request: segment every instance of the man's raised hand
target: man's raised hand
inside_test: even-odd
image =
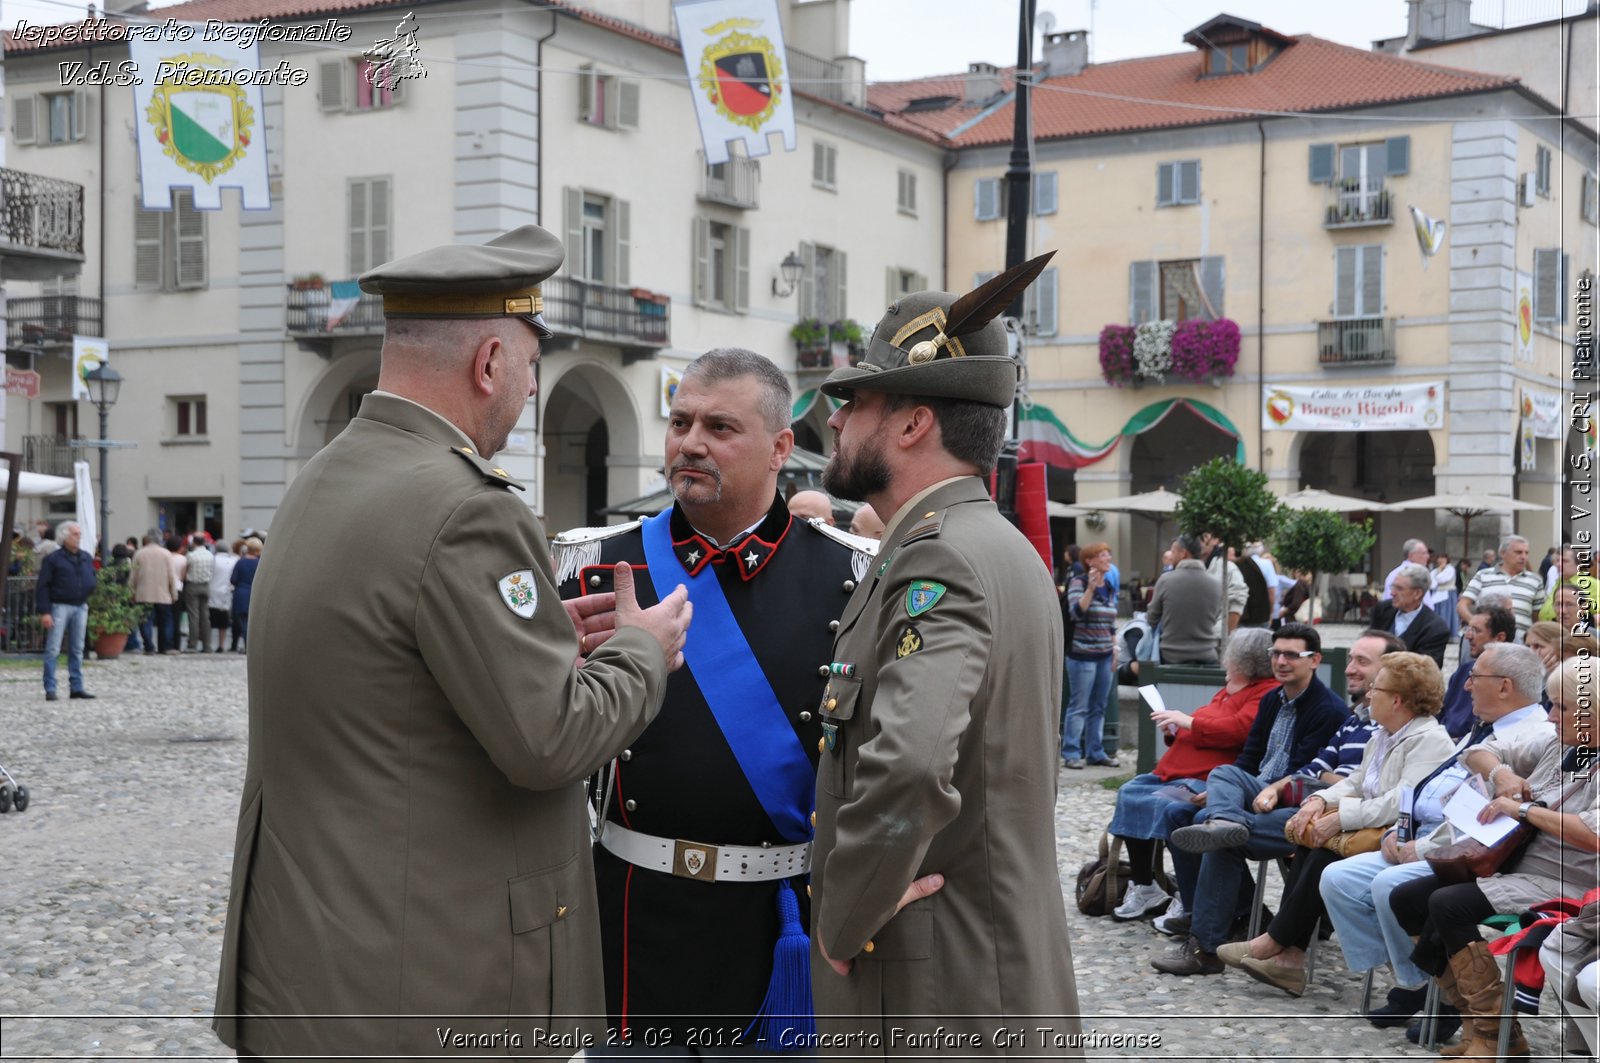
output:
[[[670,672],[682,666],[686,633],[692,618],[693,605],[688,601],[686,588],[680,584],[656,605],[646,609],[640,609],[635,594],[631,567],[625,563],[617,563],[614,572],[615,606],[615,628],[638,627],[650,634],[662,649]]]

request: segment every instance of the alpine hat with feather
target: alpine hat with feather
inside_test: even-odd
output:
[[[1003,407],[1012,403],[1018,379],[1019,363],[1009,355],[1006,333],[998,317],[1024,292],[1056,252],[1052,251],[1003,272],[965,295],[934,291],[911,293],[893,303],[875,328],[866,356],[859,365],[835,369],[820,387],[824,394],[846,400],[857,390],[939,398],[954,398]]]

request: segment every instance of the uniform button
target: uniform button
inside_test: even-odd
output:
[[[637,806],[636,800],[629,799],[625,801],[624,806],[626,810],[631,812],[636,810]]]
[[[556,911],[556,918],[560,919],[564,917],[568,910],[568,907],[564,905],[559,905]]]
[[[589,579],[589,586],[598,588],[597,587],[601,586],[602,578],[598,575],[592,575]]]
[[[761,844],[761,848],[765,849],[769,849],[772,847],[772,843],[769,841],[763,841]]]
[[[819,754],[825,751],[826,742],[826,738],[819,738],[818,746],[817,746]]]
[[[829,698],[826,704],[826,708],[831,711],[837,708],[837,698]]]
[[[812,714],[808,711],[803,711],[799,713],[799,718],[801,722],[809,722],[812,718]]]
[[[631,761],[633,755],[631,749],[625,749],[620,755],[620,759],[625,762]]]
[[[826,677],[831,674],[828,665],[819,666],[818,672],[819,676]]]
[[[812,827],[816,827],[816,813],[817,812],[813,811],[810,816],[810,820]]]
[[[868,954],[872,953],[875,949],[875,944],[870,939],[862,948],[862,952]]]
[[[846,580],[843,584],[843,590],[846,592],[852,592],[856,587],[856,582],[853,580]]]
[[[812,897],[812,885],[808,883],[806,887],[806,890],[808,897]]]
[[[837,620],[831,620],[828,626],[830,632],[837,632],[840,626],[840,622]]]

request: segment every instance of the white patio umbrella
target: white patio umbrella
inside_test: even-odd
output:
[[[1475,492],[1469,486],[1460,492],[1430,495],[1388,504],[1387,509],[1395,511],[1423,510],[1427,509],[1446,510],[1461,518],[1464,524],[1464,554],[1470,544],[1470,521],[1475,517],[1490,513],[1503,513],[1521,511],[1547,511],[1551,507],[1541,504],[1531,503],[1507,496]]]
[[[1163,489],[1108,499],[1081,500],[1075,504],[1082,509],[1115,512],[1133,512],[1165,515],[1175,512],[1182,496]]]
[[[1047,503],[1047,515],[1052,518],[1079,518],[1087,516],[1092,510],[1082,507],[1072,506],[1049,499]]]
[[[1381,512],[1393,508],[1383,503],[1372,500],[1336,494],[1319,489],[1307,488],[1284,495],[1280,500],[1287,507],[1300,511],[1319,509],[1342,513],[1365,511]]]

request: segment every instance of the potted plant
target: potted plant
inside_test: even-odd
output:
[[[1141,323],[1135,328],[1133,344],[1133,358],[1137,378],[1163,383],[1172,365],[1172,339],[1177,324],[1170,320],[1163,319]]]
[[[93,646],[97,658],[104,660],[114,659],[121,654],[129,635],[138,625],[143,615],[142,608],[134,602],[132,586],[127,582],[128,570],[126,565],[112,565],[101,569],[97,575],[96,585],[88,600],[87,637]]]
[[[321,290],[325,284],[325,278],[319,273],[296,275],[291,282],[291,286],[298,291]]]
[[[1120,387],[1137,382],[1134,371],[1133,348],[1135,328],[1114,323],[1104,326],[1099,338],[1099,358],[1103,377],[1109,385]]]
[[[825,364],[829,340],[829,330],[818,318],[802,318],[790,329],[790,337],[795,342],[800,364],[807,367]]]
[[[1240,335],[1237,325],[1227,318],[1211,321],[1200,319],[1187,319],[1177,324],[1171,339],[1171,372],[1176,376],[1193,381],[1220,384],[1221,379],[1232,376],[1237,362],[1240,343]]]

